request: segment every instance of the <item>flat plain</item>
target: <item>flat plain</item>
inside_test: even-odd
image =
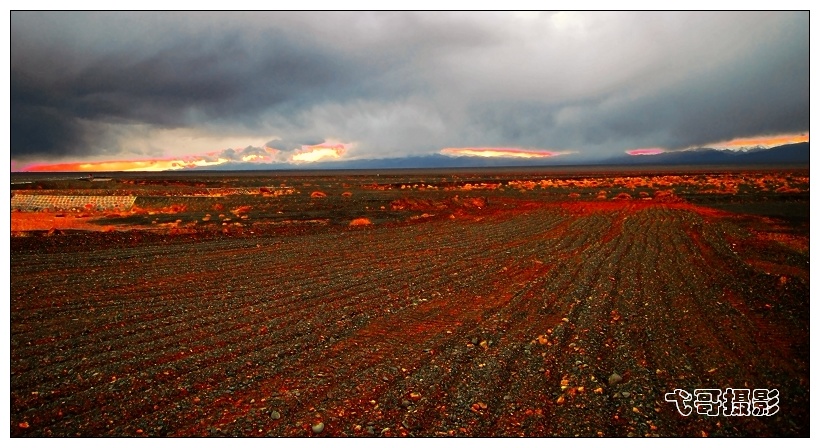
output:
[[[616,437],[637,436],[809,436],[809,174],[806,168],[667,168],[666,170],[552,169],[401,170],[378,172],[111,173],[109,179],[79,180],[66,176],[12,176],[10,317],[11,321],[11,436],[26,436],[442,436]],[[681,415],[666,393],[726,388],[778,390],[777,410],[771,416]]]

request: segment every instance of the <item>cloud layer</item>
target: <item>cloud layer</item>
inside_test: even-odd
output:
[[[256,12],[252,13],[12,12],[10,32],[11,158],[12,162],[182,158],[241,149],[240,154],[281,161],[316,145],[343,145],[335,157],[376,158],[437,153],[444,148],[508,148],[575,153],[580,159],[596,159],[638,148],[678,149],[755,136],[806,132],[809,128],[809,14],[773,12],[501,13],[430,13]]]

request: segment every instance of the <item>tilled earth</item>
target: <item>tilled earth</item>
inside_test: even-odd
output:
[[[11,436],[809,436],[809,316],[808,232],[774,219],[728,213],[686,202],[565,200],[555,201],[496,199],[488,192],[489,205],[472,211],[370,226],[312,225],[281,227],[268,233],[159,235],[145,231],[84,232],[11,238]],[[730,388],[777,389],[780,409],[773,416],[682,416],[664,395],[676,390]]]

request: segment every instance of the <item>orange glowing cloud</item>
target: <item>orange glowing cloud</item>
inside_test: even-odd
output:
[[[242,156],[241,159],[244,162],[255,162],[266,161],[267,159],[263,156],[256,154],[252,154],[250,155]]]
[[[72,162],[53,164],[36,164],[24,168],[23,171],[36,172],[87,172],[110,171],[162,171],[205,166],[212,166],[219,165],[228,161],[228,159],[217,159],[213,161],[204,160],[161,159],[157,160],[119,161],[87,162]]]
[[[769,148],[782,145],[807,142],[809,141],[809,137],[808,133],[803,133],[799,134],[788,134],[761,136],[738,138],[726,141],[708,144],[701,146],[719,149],[737,150],[744,148],[754,148],[756,147]]]
[[[142,160],[95,161],[83,162],[41,163],[22,167],[21,171],[58,172],[89,172],[112,171],[156,171],[177,170],[187,168],[216,166],[231,162],[252,163],[289,162],[293,163],[314,162],[322,159],[331,158],[338,159],[345,153],[349,145],[334,142],[330,143],[326,142],[318,145],[306,145],[293,152],[287,152],[268,147],[256,147],[250,146],[246,148],[230,149],[177,158],[169,158]],[[12,172],[18,167],[12,164]]]
[[[640,149],[627,150],[626,153],[633,156],[654,155],[660,154],[666,152],[663,148],[643,148]]]
[[[332,143],[326,142],[318,145],[303,145],[301,149],[297,150],[295,154],[291,156],[290,160],[293,162],[315,162],[321,159],[330,158],[337,159],[344,155],[347,149],[347,145],[340,143]]]
[[[516,148],[500,148],[490,147],[474,148],[468,147],[466,148],[445,148],[440,151],[441,154],[453,156],[463,156],[484,157],[488,158],[493,157],[516,158],[546,158],[566,154],[568,152],[544,150],[531,150]]]

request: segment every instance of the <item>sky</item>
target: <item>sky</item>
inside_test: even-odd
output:
[[[10,12],[10,136],[11,170],[157,170],[236,163],[254,164],[285,163],[304,168],[317,161],[396,158],[415,156],[557,158],[592,161],[630,154],[642,155],[700,147],[733,149],[808,141],[810,110],[809,12],[87,12]]]

